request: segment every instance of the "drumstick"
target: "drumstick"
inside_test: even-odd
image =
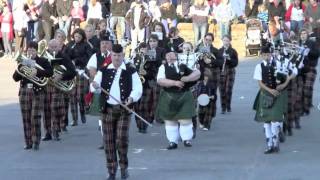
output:
[[[114,100],[122,107],[128,111],[132,113],[142,121],[146,124],[151,127],[152,127],[154,126],[138,114],[131,109],[126,105],[124,104],[116,98],[113,96],[107,91],[104,88],[100,87],[99,87],[103,93],[107,94],[110,97]],[[91,79],[85,74],[84,70],[83,72],[81,72],[80,71],[79,76],[81,76],[85,78],[90,81],[89,79]]]

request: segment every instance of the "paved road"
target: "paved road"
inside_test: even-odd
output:
[[[320,114],[318,110],[312,110],[311,115],[302,119],[302,129],[294,132],[294,137],[288,137],[286,143],[281,145],[281,153],[274,155],[263,155],[265,146],[262,125],[252,121],[254,113],[251,109],[252,103],[257,91],[257,84],[252,78],[254,66],[258,61],[252,59],[241,62],[238,68],[233,100],[233,113],[225,115],[218,114],[214,120],[212,130],[208,132],[199,131],[198,135],[191,148],[185,148],[181,144],[176,151],[166,151],[167,142],[164,133],[164,126],[156,125],[145,135],[138,134],[134,121],[132,123],[130,133],[129,161],[130,165],[130,179],[135,180],[237,180],[319,180],[320,160],[319,154],[320,146],[319,118]],[[28,151],[23,150],[23,140],[21,116],[17,102],[17,84],[10,79],[15,65],[7,60],[0,60],[0,160],[0,180],[104,180],[106,175],[105,158],[103,151],[96,149],[102,140],[97,129],[97,119],[88,117],[88,124],[69,128],[69,132],[62,135],[62,142],[42,142],[38,152]],[[314,104],[318,104],[320,99],[319,94],[315,94]],[[319,92],[319,82],[317,78],[316,92]]]

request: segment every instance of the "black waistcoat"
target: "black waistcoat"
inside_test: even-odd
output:
[[[276,82],[275,69],[275,62],[272,62],[271,66],[268,66],[263,63],[261,63],[262,75],[262,82],[268,87],[272,89],[275,89],[277,84]]]
[[[180,80],[183,76],[187,76],[191,74],[193,71],[190,69],[184,64],[179,64],[179,72],[176,72],[176,68],[170,67],[167,63],[163,66],[165,67],[165,71],[166,79],[174,80],[176,81],[180,81]],[[181,90],[180,88],[175,86],[171,87],[164,87],[164,91],[165,90],[169,92],[181,92],[189,90],[189,88],[193,86],[196,82],[195,80],[195,82],[191,82],[185,83],[184,87]]]
[[[130,65],[127,64],[126,66],[126,70],[122,70],[120,77],[119,83],[120,89],[120,100],[123,102],[128,98],[132,90],[132,73],[133,75],[136,71],[135,68]],[[99,70],[102,72],[102,78],[101,87],[107,91],[108,92],[110,92],[113,81],[117,71],[116,69],[108,69],[106,66]],[[105,110],[105,106],[108,98],[110,98],[106,94],[102,92],[101,95],[101,106],[102,110]]]

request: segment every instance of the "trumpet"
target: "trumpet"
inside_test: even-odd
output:
[[[46,85],[48,82],[48,78],[44,77],[39,77],[31,75],[33,74],[33,73],[36,69],[43,70],[44,70],[41,66],[36,63],[33,65],[25,65],[21,62],[25,61],[30,60],[30,58],[26,56],[22,55],[21,51],[15,54],[14,60],[18,62],[18,65],[16,71],[18,74],[32,82],[37,85],[42,87]]]
[[[38,42],[38,56],[41,57],[43,56],[46,51],[48,47],[48,44],[46,40],[44,39]]]

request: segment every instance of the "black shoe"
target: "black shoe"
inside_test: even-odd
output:
[[[292,136],[293,135],[292,128],[289,128],[288,131],[287,135],[288,133],[288,136]]]
[[[295,121],[295,128],[297,129],[301,129],[300,122],[299,121]]]
[[[110,174],[107,179],[108,180],[115,180],[116,179],[115,175],[111,174]]]
[[[184,146],[187,147],[192,147],[191,141],[187,140],[185,141],[184,142]]]
[[[280,150],[279,146],[276,146],[272,148],[273,150],[273,152],[278,153]]]
[[[225,114],[226,112],[227,111],[223,110],[222,109],[221,114]]]
[[[77,121],[73,121],[71,124],[71,126],[77,126],[78,125]]]
[[[264,152],[264,154],[269,154],[273,153],[273,148],[272,147],[268,147]]]
[[[281,143],[285,142],[285,136],[283,132],[281,130],[279,133],[279,140]]]
[[[121,179],[127,179],[129,176],[128,170],[126,169],[122,170],[121,168]]]
[[[139,129],[139,133],[146,134],[147,132],[147,130],[145,129]]]
[[[62,130],[63,132],[67,132],[68,131],[66,127],[63,127]]]
[[[55,133],[53,140],[58,141],[60,141],[59,135],[58,131],[57,133]]]
[[[27,150],[32,149],[32,145],[26,145],[25,147],[24,145],[24,150]]]
[[[166,148],[169,150],[177,149],[178,147],[179,146],[175,143],[173,142],[170,142],[169,146]]]
[[[33,147],[34,152],[35,151],[39,150],[39,144],[34,144]]]
[[[46,136],[42,138],[42,141],[48,141],[52,140],[52,138],[51,134],[46,133],[48,134],[44,135]]]
[[[104,149],[104,145],[102,145],[98,147],[98,149],[103,150]]]
[[[86,118],[85,114],[81,114],[81,120],[84,125],[86,122]]]
[[[231,108],[229,108],[231,107],[227,108],[227,112],[231,113],[229,112],[231,112]]]
[[[308,116],[310,113],[310,111],[309,110],[305,110],[304,112],[304,116]]]

